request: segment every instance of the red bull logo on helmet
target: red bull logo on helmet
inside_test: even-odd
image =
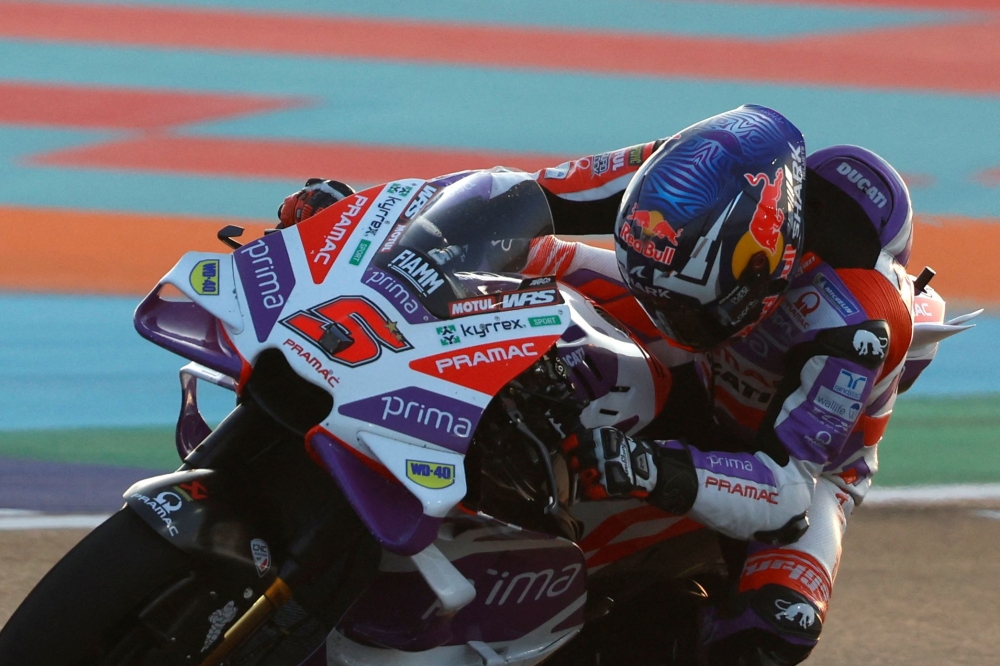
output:
[[[676,247],[678,243],[678,239],[684,229],[676,231],[669,223],[660,212],[653,210],[639,210],[636,202],[625,219],[634,223],[643,230],[643,235],[649,238],[654,237],[664,239],[670,244]]]
[[[749,225],[750,233],[760,246],[773,255],[777,254],[781,228],[785,219],[784,212],[778,208],[782,193],[783,175],[783,169],[779,167],[775,174],[773,181],[764,173],[759,173],[755,175],[745,174],[745,178],[752,186],[756,186],[763,182],[764,186],[760,194],[759,200]]]

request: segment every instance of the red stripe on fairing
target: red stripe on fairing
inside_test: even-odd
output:
[[[704,528],[701,524],[686,518],[681,519],[657,533],[652,535],[630,539],[602,547],[593,555],[586,560],[587,567],[591,568],[611,563],[665,540],[677,537]]]
[[[85,167],[272,178],[300,178],[311,175],[325,175],[349,182],[374,183],[409,177],[428,178],[456,171],[505,165],[533,171],[558,162],[563,157],[532,154],[372,145],[364,144],[163,136],[151,136],[72,149],[34,156],[30,162],[39,165],[70,167]]]
[[[131,45],[468,64],[480,66],[697,77],[727,80],[973,92],[1000,92],[1000,40],[995,39],[1000,19],[989,15],[964,24],[855,30],[842,34],[772,39],[711,38],[479,25],[461,25],[414,21],[390,21],[354,18],[240,13],[236,11],[12,2],[4,4],[0,36],[28,39]]]
[[[267,98],[247,95],[204,94],[111,88],[90,88],[12,83],[0,83],[0,123],[25,125],[114,129],[155,129],[258,112],[288,108],[302,104],[304,100]]]

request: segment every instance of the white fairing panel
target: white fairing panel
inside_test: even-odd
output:
[[[573,290],[563,287],[562,293],[571,313],[571,325],[558,344],[559,354],[570,371],[570,375],[577,387],[577,397],[585,398],[591,402],[580,416],[584,427],[617,426],[629,433],[635,433],[650,422],[655,415],[657,391],[647,354],[623,331],[599,313],[591,302]]]

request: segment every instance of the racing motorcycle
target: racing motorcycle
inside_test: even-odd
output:
[[[437,665],[679,663],[690,648],[694,609],[726,579],[717,539],[697,524],[637,501],[577,502],[577,486],[558,445],[573,430],[609,425],[634,435],[650,424],[665,402],[672,378],[636,337],[586,293],[623,288],[618,284],[565,285],[551,276],[522,275],[531,241],[554,231],[544,190],[525,173],[494,169],[431,180],[405,179],[358,192],[297,225],[240,245],[238,227],[218,232],[232,253],[187,253],[137,308],[134,322],[141,336],[191,361],[181,371],[182,404],[175,439],[182,464],[176,472],[139,481],[124,493],[125,507],[91,533],[45,576],[0,633],[0,664],[208,666]],[[197,407],[199,381],[234,390],[238,405],[217,427],[210,428]],[[923,358],[964,322],[933,323],[920,340]]]

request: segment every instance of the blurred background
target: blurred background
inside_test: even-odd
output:
[[[932,284],[949,303],[949,317],[984,306],[977,328],[942,343],[937,360],[899,404],[881,449],[877,487],[888,489],[936,484],[1000,483],[1000,363],[994,350],[1000,338],[1000,199],[1000,3],[996,0],[762,0],[758,2],[691,2],[660,0],[73,0],[20,2],[0,0],[0,526],[49,514],[85,516],[111,512],[132,480],[177,467],[172,428],[179,406],[177,371],[184,361],[140,339],[130,323],[134,307],[186,250],[223,250],[214,233],[227,223],[245,226],[250,239],[274,224],[277,205],[310,176],[332,177],[360,187],[385,180],[501,164],[530,170],[672,134],[693,122],[747,102],[772,106],[800,127],[811,150],[837,143],[864,144],[893,163],[909,183],[917,213],[911,274],[928,264],[939,273]],[[203,397],[209,417],[218,420],[232,404],[232,396],[209,391]]]

